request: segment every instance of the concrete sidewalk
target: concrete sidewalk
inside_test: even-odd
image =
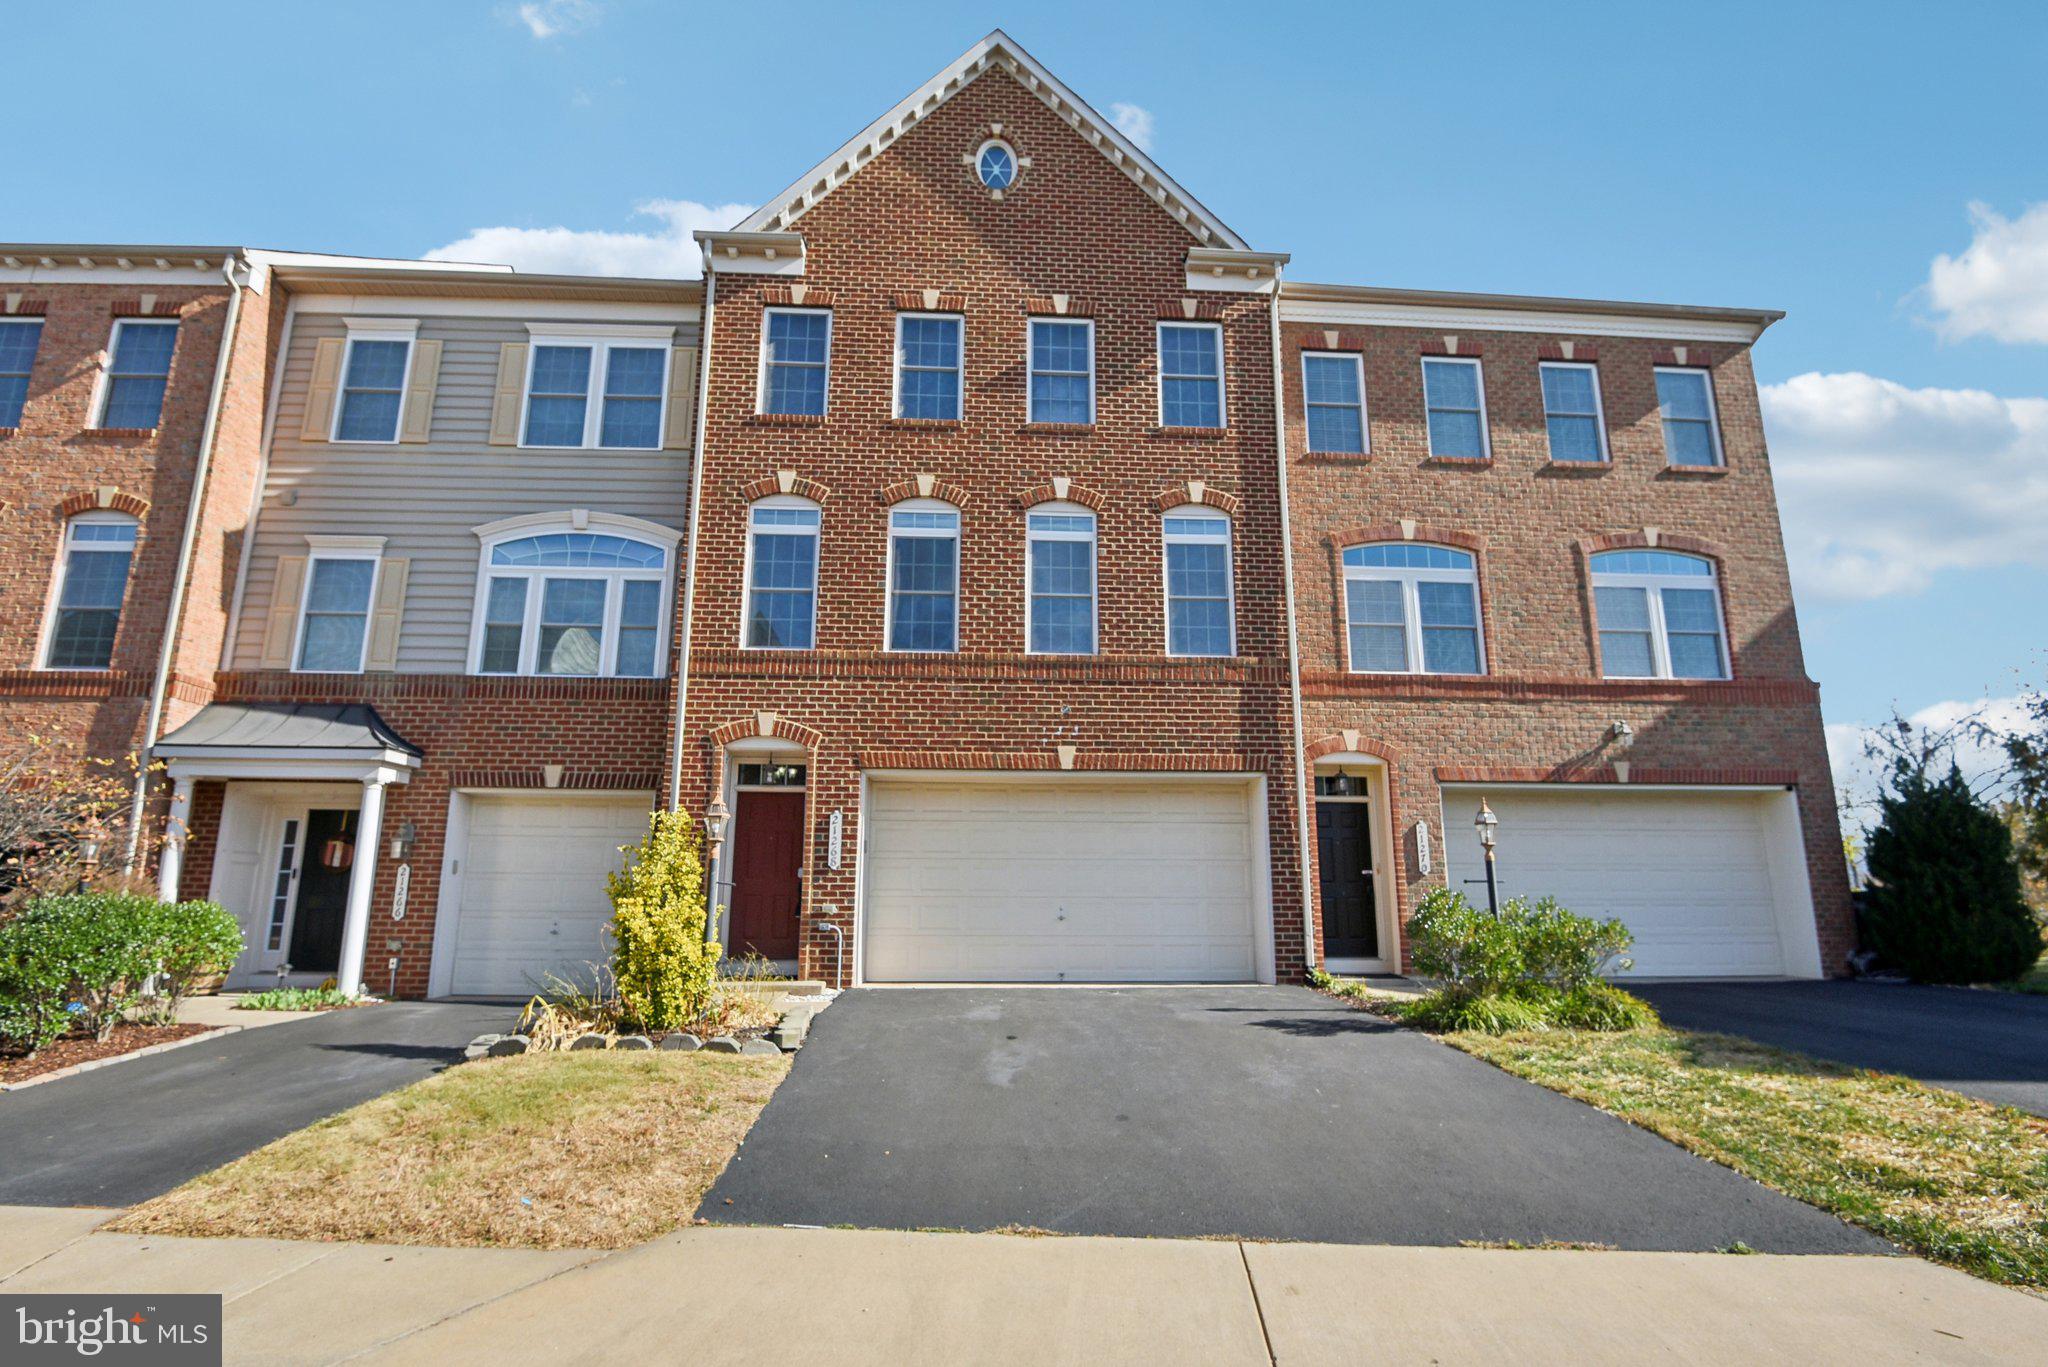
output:
[[[224,1335],[229,1363],[607,1362],[656,1358],[746,1365],[817,1353],[835,1362],[1275,1364],[1500,1361],[1559,1364],[1760,1360],[1835,1362],[2037,1362],[2048,1333],[2048,1302],[1910,1258],[1485,1250],[697,1226],[612,1255],[135,1237],[91,1232],[111,1212],[0,1208],[0,1291],[219,1292],[227,1297]]]

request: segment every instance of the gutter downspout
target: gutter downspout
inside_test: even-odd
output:
[[[694,605],[695,577],[698,558],[701,498],[705,460],[705,440],[716,289],[715,266],[709,248],[704,249],[705,296],[700,318],[700,367],[692,455],[693,464],[677,666],[677,695],[669,783],[669,809],[680,810],[687,700]]]
[[[1272,285],[1270,323],[1277,466],[1283,557],[1283,578],[1287,631],[1289,690],[1291,706],[1298,834],[1298,860],[1302,875],[1301,885],[1305,967],[1314,968],[1318,963],[1314,910],[1308,872],[1311,831],[1300,671],[1300,656],[1285,421],[1285,375],[1282,357],[1280,324],[1282,269],[1276,265]]]
[[[159,737],[172,666],[173,654],[185,599],[191,561],[197,541],[220,412],[237,335],[244,292],[253,281],[237,282],[236,266],[250,267],[246,257],[234,256],[224,263],[223,274],[230,296],[198,450],[185,523],[175,568],[144,732],[136,754],[136,769],[123,871],[132,874],[138,862],[142,826],[150,784],[149,755]]]

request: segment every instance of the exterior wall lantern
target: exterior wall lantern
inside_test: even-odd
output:
[[[1483,797],[1474,819],[1474,824],[1484,855],[1489,912],[1497,921],[1499,916],[1495,859],[1499,820]]]
[[[715,871],[720,870],[722,865],[722,848],[726,839],[730,815],[721,791],[714,791],[703,818],[711,868]],[[718,918],[718,909],[716,895],[716,871],[710,895],[708,896],[704,927],[704,942],[708,944],[714,939]]]

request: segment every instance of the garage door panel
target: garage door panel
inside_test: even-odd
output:
[[[607,960],[610,944],[604,930],[611,916],[604,878],[620,866],[620,847],[636,842],[645,832],[650,801],[644,797],[605,799],[469,798],[468,833],[448,989],[456,995],[517,996],[535,991],[552,975],[584,983],[590,976],[589,964]]]
[[[1554,896],[1565,907],[1584,916],[1621,918],[1634,935],[1636,976],[1776,975],[1785,971],[1784,952],[1778,929],[1778,896],[1768,852],[1765,798],[1755,794],[1558,794],[1509,791],[1486,794],[1500,819],[1498,873],[1503,895]],[[1481,869],[1458,867],[1455,878],[1481,877]]]
[[[872,981],[1108,981],[1248,979],[1254,976],[1248,786],[898,783],[875,783],[869,796],[867,869],[863,918],[865,976]]]

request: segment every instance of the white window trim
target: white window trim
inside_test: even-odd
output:
[[[1034,315],[1028,319],[1025,332],[1024,357],[1027,386],[1025,421],[1029,424],[1041,422],[1034,415],[1035,379],[1038,374],[1033,367],[1033,340],[1039,325],[1080,325],[1086,328],[1089,341],[1088,396],[1088,416],[1084,426],[1094,426],[1097,413],[1097,385],[1098,355],[1095,323],[1092,318]],[[1072,372],[1048,371],[1048,375],[1066,376]],[[1048,425],[1072,425],[1050,421]]]
[[[894,331],[895,339],[892,373],[891,413],[894,419],[920,421],[965,421],[964,376],[966,362],[966,336],[964,315],[958,312],[898,312]],[[951,419],[910,418],[903,410],[901,382],[905,368],[903,336],[905,320],[928,319],[954,322],[959,329],[958,364],[955,371],[956,389],[956,416]],[[829,385],[829,340],[828,336],[828,389]],[[924,371],[938,368],[919,368]]]
[[[961,510],[953,504],[934,498],[912,498],[889,507],[888,544],[885,558],[883,650],[888,653],[927,655],[959,653],[960,645],[960,587],[962,568],[961,546],[964,538]],[[897,592],[894,586],[894,569],[896,561],[896,544],[898,536],[928,539],[946,539],[955,542],[952,592],[954,601],[953,646],[948,650],[897,648],[893,644]],[[950,532],[927,528],[897,529],[893,522],[899,512],[948,513],[956,520]]]
[[[379,536],[349,536],[309,534],[306,538],[309,548],[291,648],[291,673],[359,673],[363,671],[383,571],[382,560],[386,538]],[[316,568],[323,561],[370,561],[374,567],[363,611],[364,625],[356,664],[351,669],[308,669],[302,665],[302,653]]]
[[[1484,628],[1485,607],[1480,594],[1477,553],[1464,548],[1421,542],[1363,542],[1341,548],[1339,554],[1344,612],[1344,636],[1347,673],[1383,675],[1421,675],[1438,673],[1427,669],[1417,584],[1424,581],[1466,584],[1472,588],[1475,611],[1474,633],[1478,668],[1477,673],[1439,675],[1451,678],[1479,678],[1490,673]],[[1348,583],[1354,581],[1399,582],[1402,590],[1404,639],[1409,668],[1397,671],[1360,668],[1352,654]],[[1473,558],[1470,570],[1417,567],[1349,566],[1341,558],[1346,550],[1388,545],[1427,545]]]
[[[92,428],[105,428],[106,407],[111,397],[112,368],[122,330],[127,326],[168,327],[174,331],[180,327],[181,320],[169,318],[122,317],[114,320],[108,335],[108,342],[96,377],[90,410],[93,415]],[[170,370],[176,363],[176,341],[165,376],[166,390],[158,416],[157,427],[161,427],[163,408],[169,401],[168,379]]]
[[[133,583],[136,555],[140,552],[141,536],[139,519],[124,513],[94,509],[65,519],[61,526],[55,564],[50,578],[36,658],[38,669],[51,672],[91,674],[110,672],[113,667],[112,657],[105,666],[58,666],[50,663],[49,656],[54,644],[54,630],[65,579],[68,575],[72,527],[83,524],[108,525],[127,525],[136,529],[136,541],[132,547],[128,579],[124,586],[119,616],[126,617],[126,589]],[[119,622],[117,617],[117,646]]]
[[[1653,367],[1654,374],[1681,374],[1699,377],[1704,388],[1708,412],[1707,422],[1714,458],[1712,464],[1683,466],[1678,468],[1707,469],[1726,468],[1726,458],[1718,416],[1718,399],[1711,370],[1707,367],[1662,365]],[[1664,420],[1661,401],[1658,406],[1660,439],[1665,445],[1667,466],[1677,466],[1664,431]]]
[[[1014,189],[1021,177],[1025,164],[1013,145],[1002,137],[992,137],[983,141],[977,148],[973,157],[972,168],[977,184],[985,191],[994,195],[1002,195]],[[1011,163],[1011,173],[1009,181],[1001,187],[991,186],[983,179],[981,171],[982,158],[991,147],[1000,147],[1009,155]]]
[[[1432,410],[1428,394],[1428,367],[1433,364],[1457,364],[1471,367],[1477,376],[1478,410],[1481,440],[1481,454],[1475,459],[1492,460],[1490,430],[1483,365],[1480,358],[1425,354],[1420,357],[1423,388],[1425,436],[1431,459],[1469,460],[1475,457],[1440,453],[1435,449],[1428,419]]]
[[[1225,430],[1229,427],[1228,419],[1223,330],[1220,322],[1193,320],[1168,320],[1158,320],[1155,325],[1155,419],[1161,427],[1167,426],[1164,410],[1164,386],[1168,378],[1205,380],[1210,377],[1188,374],[1168,375],[1165,369],[1163,340],[1166,330],[1208,330],[1216,336],[1217,372],[1215,378],[1218,394],[1218,423],[1213,427],[1202,426],[1195,430]],[[1187,424],[1174,424],[1179,428]]]
[[[1164,653],[1173,658],[1200,659],[1231,659],[1237,655],[1235,628],[1235,585],[1234,525],[1230,517],[1213,506],[1189,504],[1170,509],[1161,516],[1162,540],[1161,569],[1164,613],[1162,619]],[[1172,519],[1199,519],[1219,523],[1224,530],[1220,539],[1225,549],[1225,597],[1228,626],[1227,651],[1221,654],[1175,652],[1172,647],[1171,607],[1172,597],[1168,547],[1177,544],[1216,544],[1216,536],[1171,533],[1165,530],[1166,522]]]
[[[1302,351],[1301,376],[1303,403],[1304,446],[1307,454],[1367,455],[1371,453],[1371,443],[1368,402],[1362,353],[1324,350]],[[1361,448],[1357,451],[1320,451],[1312,445],[1312,428],[1308,421],[1311,409],[1317,407],[1337,408],[1344,405],[1311,402],[1307,383],[1308,363],[1311,358],[1348,361],[1357,372],[1359,400],[1357,405],[1361,429]]]
[[[1100,599],[1099,560],[1100,520],[1096,511],[1078,503],[1047,501],[1026,509],[1026,554],[1024,558],[1024,587],[1025,599],[1024,648],[1026,654],[1061,658],[1087,658],[1101,654],[1099,615]],[[1092,649],[1088,652],[1040,651],[1033,648],[1033,604],[1032,573],[1034,544],[1039,541],[1086,541],[1090,548],[1090,617]],[[1082,516],[1089,518],[1091,529],[1088,533],[1033,531],[1029,519],[1035,515]]]
[[[1587,466],[1611,463],[1599,370],[1596,364],[1588,362],[1543,360],[1539,362],[1539,399],[1542,403],[1546,427],[1546,447],[1550,461],[1556,464]],[[1593,406],[1592,416],[1595,422],[1599,455],[1598,461],[1591,461],[1560,458],[1549,444],[1548,421],[1552,415],[1542,384],[1542,371],[1553,370],[1580,370],[1588,373],[1591,379]],[[1583,414],[1556,414],[1565,417],[1583,417]]]
[[[405,397],[411,386],[417,350],[416,342],[419,319],[344,318],[347,338],[336,388],[329,437],[329,442],[356,445],[395,445],[399,443],[404,421]],[[357,341],[403,341],[406,346],[406,356],[399,388],[399,403],[389,438],[343,438],[340,434],[349,391],[348,379]]]
[[[832,309],[789,306],[771,306],[763,309],[757,370],[757,390],[755,414],[769,416],[766,406],[768,377],[770,372],[769,347],[771,320],[777,314],[802,315],[822,315],[826,321],[823,405],[819,414],[777,415],[772,416],[829,416],[830,403],[832,359],[836,328]],[[963,363],[964,359],[964,331],[963,327]]]
[[[482,678],[538,677],[552,679],[661,678],[666,676],[675,566],[681,534],[668,527],[633,517],[578,509],[562,513],[524,515],[472,528],[481,542],[472,612],[467,673]],[[536,674],[541,593],[532,582],[549,578],[600,578],[615,582],[652,580],[660,584],[653,674],[622,676],[615,673],[623,590],[608,588],[603,626],[604,640],[599,672],[591,675]],[[661,548],[665,561],[659,571],[542,566],[493,566],[490,559],[497,545],[538,535],[595,531]],[[516,671],[484,673],[481,668],[490,581],[494,577],[526,577],[529,582],[521,623],[520,657]]]
[[[22,373],[25,381],[32,380],[35,361],[39,358],[41,336],[44,332],[45,318],[38,316],[0,315],[0,322],[28,325],[34,325],[36,340],[31,349],[29,362],[30,370]],[[23,410],[16,420],[17,428],[21,418],[25,417],[29,395],[25,391],[23,399]]]
[[[675,328],[669,325],[587,324],[570,329],[528,322],[529,346],[522,385],[518,445],[525,450],[592,450],[648,452],[662,450],[662,435],[666,430]],[[539,348],[546,346],[590,348],[592,360],[585,397],[584,432],[580,443],[573,445],[531,444],[527,431]],[[655,349],[662,351],[658,412],[653,446],[603,447],[599,445],[610,356],[612,348]]]
[[[754,501],[747,506],[744,537],[743,577],[738,630],[740,649],[769,653],[788,653],[817,649],[820,621],[820,585],[822,573],[823,543],[822,509],[820,504],[797,495],[774,495]],[[792,527],[769,527],[760,529],[760,535],[811,535],[816,542],[810,591],[812,600],[812,638],[805,647],[751,646],[748,641],[754,570],[754,541],[757,533],[752,519],[757,510],[773,508],[806,509],[819,515],[818,526],[809,530]]]
[[[1708,576],[1612,572],[1588,567],[1590,584],[1595,591],[1592,604],[1596,642],[1600,633],[1597,592],[1599,588],[1639,588],[1645,590],[1654,673],[1648,676],[1611,673],[1604,646],[1601,651],[1601,677],[1611,679],[1677,679],[1672,670],[1661,590],[1665,588],[1707,589],[1712,595],[1722,669],[1719,679],[1688,676],[1680,682],[1703,682],[1726,681],[1732,678],[1732,659],[1719,581],[1719,566],[1708,557],[1675,552],[1666,552],[1706,564],[1711,572]]]

